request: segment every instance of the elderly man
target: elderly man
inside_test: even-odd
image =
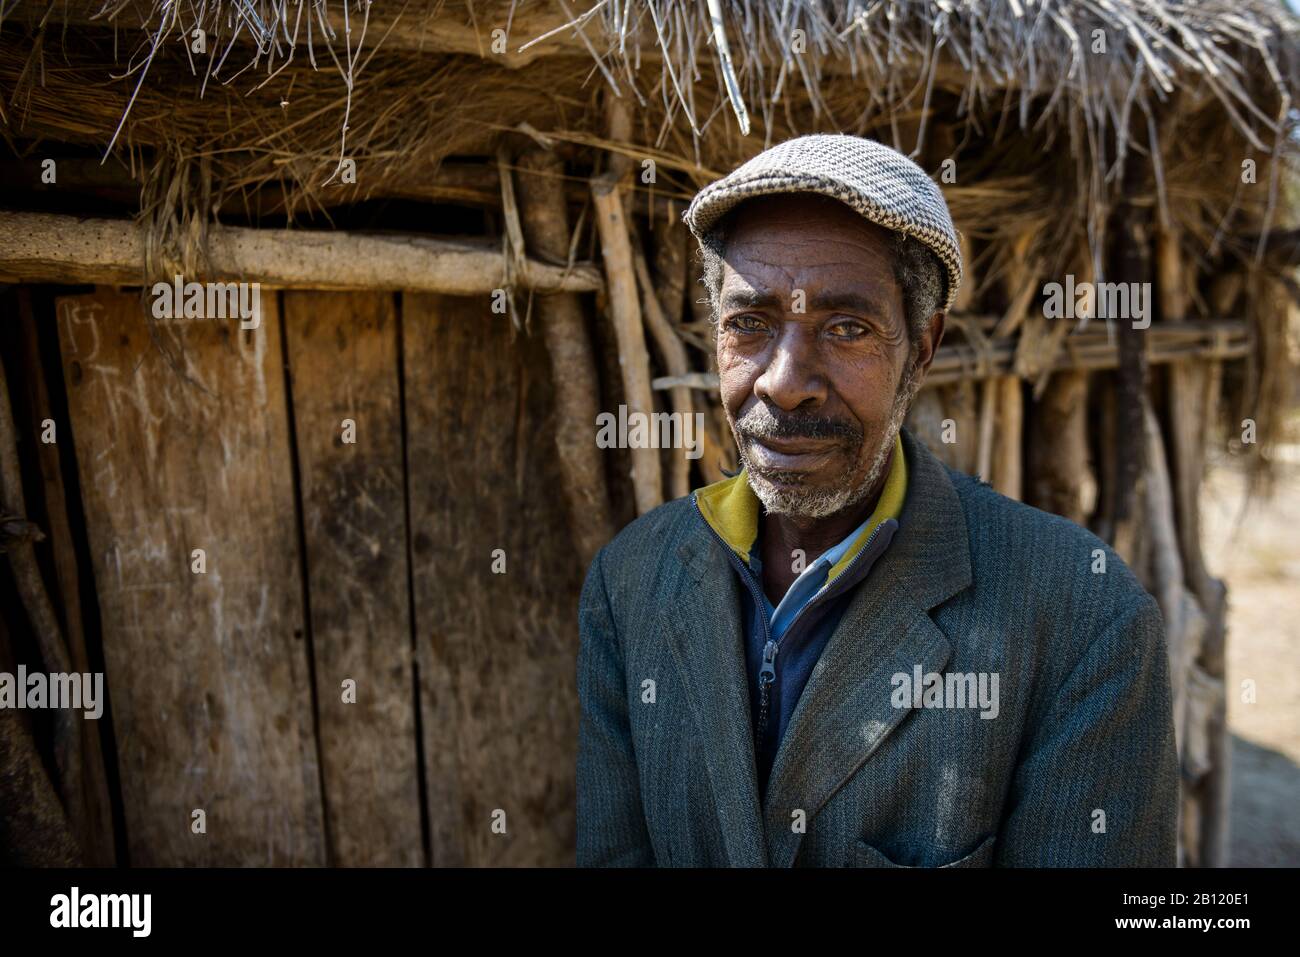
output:
[[[1172,866],[1175,862],[1178,779],[1165,644],[1159,608],[1111,549],[1078,525],[1002,497],[982,482],[947,468],[901,425],[935,355],[962,274],[958,239],[941,193],[920,168],[887,146],[854,137],[822,135],[788,140],[699,192],[685,218],[700,243],[715,320],[721,396],[744,467],[740,474],[641,516],[595,557],[582,594],[577,819],[579,865],[956,867],[1019,866]]]

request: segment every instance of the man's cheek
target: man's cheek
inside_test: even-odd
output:
[[[737,415],[740,408],[752,390],[753,376],[751,367],[733,355],[724,356],[719,353],[719,375],[720,397],[725,408]]]

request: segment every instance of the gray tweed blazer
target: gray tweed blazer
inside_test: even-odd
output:
[[[1164,630],[1158,607],[1114,552],[1086,529],[1006,498],[979,481],[949,469],[905,429],[909,485],[896,539],[857,589],[802,693],[772,770],[765,803],[758,800],[737,575],[689,497],[669,503],[634,521],[594,558],[581,596],[578,677],[581,713],[577,767],[577,861],[578,865],[953,867],[1022,866],[1174,866],[1179,785]],[[921,674],[998,676],[998,709],[963,707],[960,694],[936,708],[897,690],[919,668]]]

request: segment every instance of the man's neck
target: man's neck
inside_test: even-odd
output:
[[[865,497],[858,502],[829,516],[812,518],[764,513],[760,516],[761,528],[760,540],[762,566],[763,588],[773,606],[777,604],[801,572],[794,570],[796,551],[803,553],[799,569],[805,568],[826,551],[842,541],[868,518],[875,509],[893,464],[894,450],[890,455],[875,485]]]

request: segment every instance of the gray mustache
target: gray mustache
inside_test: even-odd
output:
[[[862,430],[853,423],[822,416],[784,413],[776,414],[767,404],[759,402],[736,420],[736,428],[741,434],[751,438],[818,439],[843,439],[858,441],[862,440]]]

